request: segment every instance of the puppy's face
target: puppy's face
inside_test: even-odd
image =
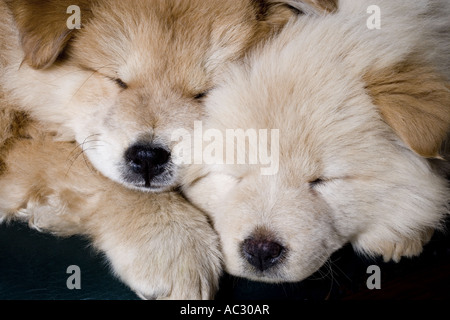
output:
[[[287,21],[302,10],[308,13],[334,9],[329,5],[324,6],[312,1],[243,1],[149,0],[117,1],[100,0],[96,1],[81,1],[81,30],[69,30],[65,23],[70,16],[65,12],[71,1],[50,1],[43,5],[37,1],[10,1],[17,20],[25,54],[25,61],[38,70],[32,77],[42,79],[49,87],[34,89],[35,100],[43,100],[42,106],[30,108],[35,116],[59,123],[69,136],[73,135],[95,167],[108,177],[130,187],[146,190],[162,190],[175,185],[178,179],[178,168],[174,163],[172,133],[178,129],[191,129],[195,121],[203,116],[203,99],[214,86],[216,76],[227,62],[241,58],[253,45],[282,28]]]
[[[370,72],[359,69],[355,51],[361,49],[368,66],[373,67],[378,56],[364,55],[373,48],[360,47],[349,39],[323,42],[337,28],[333,23],[319,31],[312,31],[317,24],[307,31],[300,24],[293,28],[297,32],[286,32],[243,65],[232,68],[225,82],[210,94],[206,102],[209,117],[205,129],[217,129],[225,138],[228,129],[258,130],[263,129],[279,129],[279,141],[268,139],[270,146],[259,145],[258,155],[264,150],[273,150],[279,154],[279,171],[271,175],[261,175],[263,164],[224,165],[216,164],[189,167],[185,191],[188,197],[210,214],[221,239],[226,269],[233,275],[270,282],[299,281],[315,272],[335,250],[350,242],[358,250],[371,255],[386,254],[392,248],[400,250],[403,244],[419,240],[424,229],[438,226],[446,212],[449,195],[445,180],[433,172],[425,157],[435,157],[450,125],[448,84],[431,69],[409,60]],[[249,155],[248,145],[232,142],[235,153]],[[400,254],[413,254],[415,249],[407,247]],[[335,52],[324,47],[336,43]],[[413,129],[405,129],[405,124],[415,124]],[[406,98],[410,107],[401,109]]]
[[[90,73],[76,95],[74,105],[84,105],[88,108],[74,125],[78,140],[93,164],[109,177],[126,185],[143,189],[160,190],[174,185],[178,179],[171,150],[176,141],[171,141],[171,133],[180,128],[189,129],[195,120],[202,117],[202,100],[214,84],[214,77],[224,63],[240,57],[251,40],[254,26],[244,21],[246,14],[251,15],[250,8],[241,7],[242,13],[226,2],[213,1],[204,4],[196,1],[133,1],[133,4],[113,1],[109,10],[102,6],[94,9],[93,16],[73,41],[68,51],[69,61]],[[232,23],[237,25],[236,31],[228,32],[227,26]],[[88,98],[88,104],[83,103]]]

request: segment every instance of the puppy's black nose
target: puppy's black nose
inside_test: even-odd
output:
[[[144,180],[147,187],[149,187],[151,181],[155,176],[159,175],[165,171],[165,166],[168,162],[170,158],[170,153],[166,150],[160,147],[156,147],[149,144],[138,144],[129,148],[126,152],[125,157],[128,164],[132,171],[137,174],[142,176]]]
[[[242,249],[245,257],[249,263],[260,270],[260,271],[264,271],[272,267],[277,264],[280,260],[281,255],[284,249],[281,245],[275,242],[265,239],[260,239],[248,238],[243,243]]]

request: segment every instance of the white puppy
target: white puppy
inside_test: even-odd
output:
[[[207,101],[209,118],[203,128],[220,130],[224,135],[227,129],[279,129],[279,141],[268,139],[267,149],[278,150],[279,171],[271,175],[261,175],[263,165],[239,164],[190,165],[184,190],[190,199],[210,214],[221,239],[227,271],[234,275],[267,282],[299,281],[311,275],[338,249],[348,242],[358,251],[368,255],[383,255],[386,260],[419,254],[433,230],[440,227],[448,212],[449,194],[448,182],[436,171],[436,166],[445,165],[441,148],[450,128],[449,44],[450,6],[448,1],[340,0],[337,13],[303,19],[289,25],[280,36],[249,57],[247,61],[232,68],[225,82],[213,91]],[[248,144],[241,143],[232,146],[237,153],[242,152],[250,159]],[[222,152],[222,162],[226,163],[226,152]]]

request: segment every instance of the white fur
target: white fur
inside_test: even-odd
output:
[[[210,214],[221,237],[227,271],[235,275],[265,281],[296,281],[304,279],[320,267],[334,251],[349,242],[359,251],[371,255],[381,254],[395,259],[420,252],[423,243],[428,240],[429,229],[438,228],[448,211],[449,191],[445,180],[433,172],[426,159],[420,157],[405,146],[382,119],[366,90],[363,74],[399,64],[413,53],[444,72],[448,72],[448,39],[443,42],[433,36],[436,30],[448,24],[449,2],[443,1],[340,0],[337,14],[301,19],[288,26],[280,36],[251,56],[246,62],[232,68],[223,84],[213,92],[207,102],[209,118],[205,127],[224,131],[229,128],[280,129],[280,170],[276,176],[260,176],[258,167],[249,165],[191,166],[188,171],[185,190],[189,198]],[[263,272],[256,270],[242,256],[242,242],[259,228],[269,230],[272,236],[287,249],[285,259],[278,265]],[[382,29],[370,31],[365,23],[369,16],[366,11],[370,4],[381,7]],[[312,190],[308,183],[318,178],[327,180]],[[430,13],[442,5],[438,18]]]

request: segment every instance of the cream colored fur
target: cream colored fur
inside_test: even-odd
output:
[[[207,120],[204,129],[280,129],[280,169],[276,175],[262,176],[257,165],[197,165],[188,167],[185,184],[185,191],[189,199],[209,213],[220,236],[226,270],[234,275],[267,282],[299,281],[311,275],[337,250],[349,242],[357,251],[371,256],[382,255],[390,261],[419,254],[435,229],[439,228],[449,212],[450,191],[446,180],[430,165],[431,161],[444,168],[444,160],[432,160],[427,157],[439,158],[439,150],[445,138],[444,133],[450,131],[450,36],[450,2],[444,1],[340,0],[336,14],[300,19],[286,27],[281,35],[249,56],[245,63],[236,64],[225,77],[224,82],[207,98]],[[284,247],[282,259],[270,269],[260,271],[243,258],[243,241],[256,236],[276,242]],[[370,30],[366,23],[370,15],[366,10],[372,4],[381,8],[381,30]]]

